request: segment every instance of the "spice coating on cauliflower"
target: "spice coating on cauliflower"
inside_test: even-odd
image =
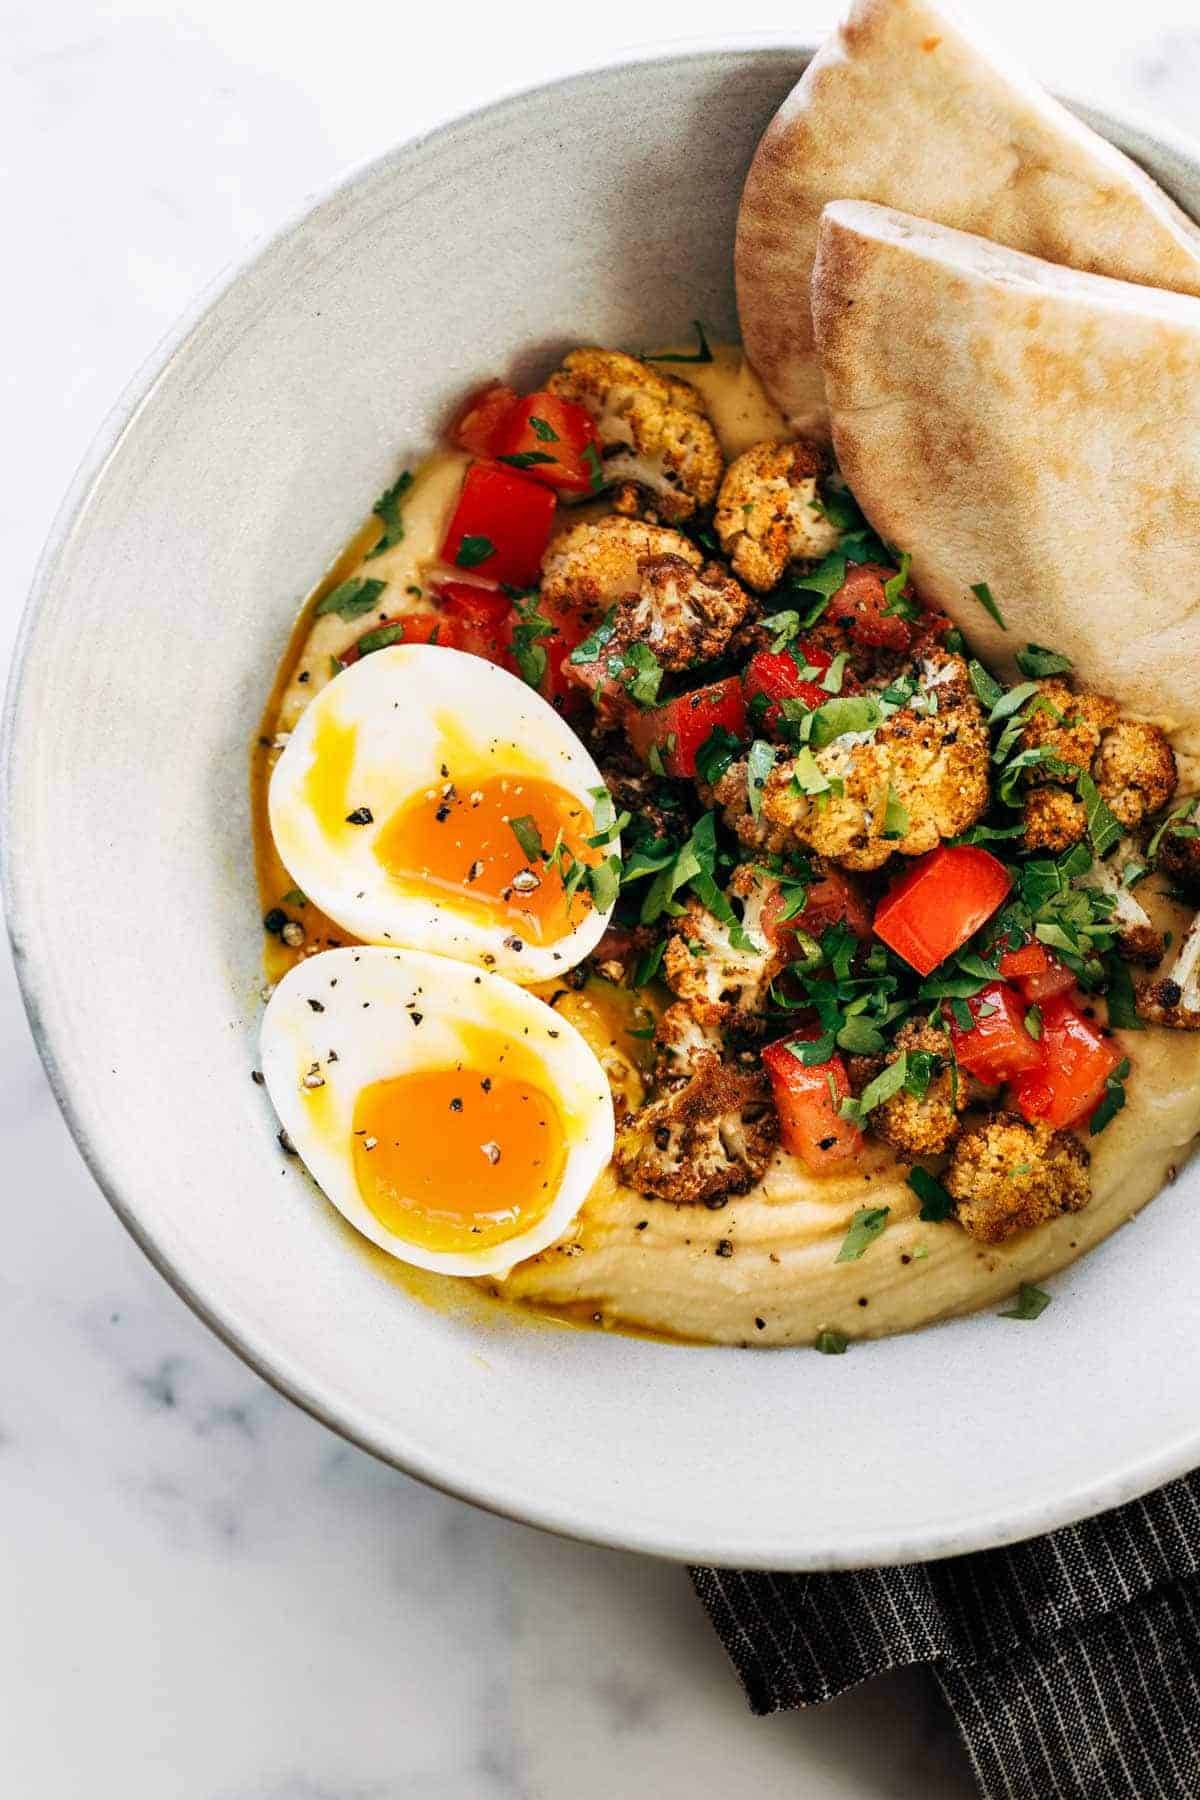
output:
[[[840,534],[822,512],[816,485],[822,470],[819,455],[804,443],[770,440],[753,445],[729,466],[721,486],[713,519],[716,532],[738,578],[762,593],[778,585],[790,562],[820,558],[836,547]]]
[[[593,523],[580,523],[553,542],[543,558],[541,593],[544,604],[554,609],[572,609],[585,618],[597,617],[610,605],[639,591],[639,563],[646,557],[671,557],[699,570],[704,558],[684,534],[640,520],[609,517]]]
[[[1019,749],[1042,752],[1048,760],[1030,765],[1022,774],[1026,792],[1024,842],[1027,849],[1059,853],[1082,841],[1087,832],[1087,808],[1070,786],[1083,772],[1091,775],[1103,800],[1123,827],[1133,830],[1170,800],[1177,782],[1177,764],[1168,739],[1158,726],[1122,715],[1115,700],[1102,694],[1074,692],[1065,680],[1052,678],[1037,682],[1038,698],[1027,706]]]
[[[812,755],[826,788],[814,793],[804,792],[793,760],[779,762],[765,783],[762,810],[767,822],[844,868],[866,871],[879,868],[897,853],[915,858],[966,830],[984,814],[990,801],[988,732],[962,657],[930,648],[917,667],[918,685],[914,699],[883,721],[867,741],[860,733],[838,738]]]
[[[873,1131],[902,1155],[914,1157],[941,1155],[959,1131],[959,1115],[966,1104],[966,1082],[954,1079],[952,1047],[948,1032],[922,1020],[909,1020],[896,1035],[894,1054],[887,1059],[890,1064],[902,1053],[926,1055],[936,1059],[926,1093],[921,1097],[902,1089],[871,1112],[868,1120]]]
[[[1150,982],[1138,995],[1137,1009],[1141,1017],[1151,1023],[1177,1030],[1200,1030],[1200,915],[1191,925],[1169,974]]]
[[[618,633],[628,642],[641,641],[651,650],[663,668],[675,671],[720,657],[753,605],[745,591],[714,562],[697,571],[687,560],[673,555],[644,557],[639,564],[639,595],[619,607]]]
[[[997,1113],[963,1131],[942,1181],[956,1202],[958,1221],[972,1237],[992,1245],[1086,1206],[1091,1198],[1090,1155],[1078,1138],[1042,1123],[1030,1124],[1012,1114]]]
[[[763,1175],[777,1142],[778,1122],[769,1098],[769,1082],[764,1074],[742,1072],[722,1063],[717,1053],[708,1049],[695,1055],[690,1079],[658,1097],[618,1128],[614,1163],[621,1178],[640,1193],[679,1203],[708,1203],[746,1191]]]
[[[720,446],[697,391],[681,380],[665,377],[627,353],[585,347],[569,354],[547,384],[550,391],[582,407],[590,414],[600,439],[605,482],[618,484],[613,502],[619,513],[649,513],[670,523],[686,520],[713,502],[724,470]]]
[[[667,983],[680,999],[719,1008],[721,1017],[730,1022],[764,1013],[772,983],[785,967],[790,956],[785,945],[770,942],[762,926],[762,912],[769,885],[750,864],[742,864],[732,876],[728,893],[742,902],[743,915],[739,925],[724,924],[695,897],[690,897],[664,952],[663,970]]]

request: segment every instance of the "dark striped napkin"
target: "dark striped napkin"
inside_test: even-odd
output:
[[[823,1703],[866,1679],[898,1667],[927,1663],[952,1709],[986,1800],[1198,1800],[1200,1782],[1200,1479],[1200,1470],[1135,1503],[1027,1543],[935,1563],[822,1575],[693,1569],[693,1583],[742,1681],[752,1709],[762,1714]]]

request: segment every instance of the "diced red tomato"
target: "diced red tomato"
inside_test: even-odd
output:
[[[538,580],[542,557],[548,542],[556,501],[552,490],[504,467],[476,462],[469,467],[441,552],[443,562],[472,570],[490,582],[518,587],[530,587]]]
[[[793,655],[790,650],[775,652],[760,650],[752,657],[743,674],[743,681],[751,718],[757,718],[758,709],[753,704],[757,695],[765,695],[768,702],[759,721],[762,730],[769,733],[776,728],[781,715],[781,702],[785,699],[800,699],[809,709],[815,709],[831,697],[819,684],[819,677],[827,671],[833,659],[831,653],[815,645],[807,645],[800,640]],[[818,678],[803,678],[799,672],[806,665],[818,670]]]
[[[1010,873],[993,855],[977,846],[943,846],[918,859],[880,901],[874,919],[875,934],[924,977],[972,936],[1000,906],[1011,888]]]
[[[1038,1066],[1017,1077],[1013,1084],[1013,1099],[1020,1112],[1030,1121],[1043,1120],[1057,1130],[1077,1125],[1093,1111],[1103,1095],[1106,1081],[1121,1061],[1121,1051],[1062,993],[1046,1001],[1042,1009],[1042,1037],[1038,1047],[1041,1053]]]
[[[452,621],[457,640],[456,647],[505,667],[512,667],[510,630],[512,609],[512,598],[498,590],[478,584],[447,582],[438,589],[443,618]]]
[[[1007,952],[1001,958],[998,965],[1000,975],[1015,984],[1029,1003],[1040,1003],[1074,986],[1075,976],[1037,940],[1032,940],[1016,950]]]
[[[571,653],[586,636],[592,627],[576,612],[567,608],[559,609],[543,606],[542,613],[553,628],[553,636],[539,641],[546,654],[546,668],[539,690],[550,703],[566,715],[586,711],[586,697],[582,688],[570,678],[568,659]]]
[[[599,492],[604,485],[600,441],[590,415],[581,406],[544,391],[523,397],[500,419],[492,435],[490,454],[501,461],[512,464],[530,477],[561,491],[580,494]]]
[[[819,1174],[861,1154],[864,1136],[857,1125],[841,1117],[837,1107],[852,1091],[842,1058],[837,1052],[826,1062],[806,1067],[788,1046],[816,1040],[816,1029],[798,1033],[764,1047],[761,1058],[771,1081],[783,1147],[802,1158],[808,1168]]]
[[[1000,982],[988,985],[966,1002],[975,1025],[968,1032],[955,1023],[950,1031],[956,1058],[961,1067],[987,1085],[997,1085],[1041,1064],[1041,1046],[1025,1028],[1026,1009],[1012,988]]]
[[[922,621],[911,621],[897,614],[888,614],[885,584],[899,572],[894,568],[870,563],[849,565],[843,586],[832,598],[826,616],[830,622],[847,625],[851,642],[863,647],[907,651],[922,628]],[[915,597],[911,585],[907,583],[902,591],[905,598],[912,601]]]
[[[779,916],[785,905],[784,893],[780,888],[765,897],[760,915],[763,934],[775,944],[800,929],[818,938],[831,925],[844,922],[860,939],[869,936],[871,929],[870,909],[864,897],[852,880],[836,868],[831,868],[826,875],[810,885],[804,909],[792,919],[780,922]]]
[[[440,613],[427,612],[395,616],[379,622],[362,635],[358,641],[343,652],[338,659],[344,667],[350,666],[375,649],[395,643],[418,644],[432,643],[455,649],[463,648],[458,623]],[[379,633],[385,637],[386,643],[376,641]]]
[[[630,740],[641,756],[648,761],[652,746],[658,749],[665,773],[678,778],[696,775],[696,753],[718,726],[741,740],[747,736],[745,701],[740,678],[733,676],[685,694],[660,706],[630,714],[627,721]]]
[[[500,424],[517,404],[519,397],[514,390],[497,380],[488,383],[477,389],[469,396],[453,422],[449,434],[453,443],[477,456],[486,457],[492,455],[492,441]]]

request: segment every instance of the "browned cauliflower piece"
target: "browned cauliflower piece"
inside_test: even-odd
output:
[[[1041,703],[1030,712],[1021,734],[1019,750],[1043,750],[1059,762],[1070,765],[1073,771],[1088,771],[1099,749],[1103,734],[1116,726],[1120,716],[1116,702],[1105,695],[1074,692],[1066,682],[1057,678],[1047,678],[1036,683]],[[1026,771],[1025,780],[1030,787],[1062,779],[1044,765],[1034,765]]]
[[[970,1235],[993,1245],[1086,1206],[1091,1198],[1090,1155],[1079,1139],[1067,1132],[1055,1131],[1044,1123],[1030,1124],[1014,1115],[999,1112],[965,1129],[955,1145],[950,1164],[941,1180],[957,1203],[957,1220]]]
[[[963,658],[931,646],[916,665],[917,691],[909,703],[885,719],[872,734],[843,735],[812,755],[829,788],[814,795],[803,791],[793,759],[780,761],[765,783],[761,810],[768,824],[842,867],[857,870],[878,869],[896,853],[916,857],[966,830],[984,814],[989,802],[989,734]],[[885,836],[890,799],[892,803],[894,837]],[[896,808],[900,808],[902,828],[896,829]]]
[[[606,763],[602,771],[617,814],[628,810],[643,832],[658,840],[679,842],[688,835],[691,821],[683,805],[682,791],[668,780],[656,776],[640,767],[635,771],[614,768]]]
[[[705,559],[683,534],[640,520],[610,516],[593,523],[580,523],[550,544],[543,560],[541,591],[543,602],[553,609],[572,609],[589,618],[599,617],[614,602],[636,595],[640,586],[639,563],[646,557],[672,557],[698,570]]]
[[[619,512],[649,512],[669,523],[686,520],[713,502],[725,468],[719,444],[699,393],[686,382],[664,376],[631,355],[597,348],[581,348],[569,354],[547,384],[551,391],[585,408],[598,428],[605,480],[618,484],[613,502]]]
[[[771,943],[762,928],[762,909],[770,885],[747,863],[735,870],[727,893],[741,902],[743,916],[739,927],[723,923],[694,896],[689,898],[664,951],[663,970],[666,982],[681,1000],[719,1008],[722,1019],[744,1023],[765,1011],[771,984],[789,961],[786,946]]]
[[[770,1102],[768,1078],[760,1072],[745,1072],[723,1063],[714,1049],[696,1053],[691,1078],[673,1087],[622,1123],[617,1134],[613,1160],[620,1178],[640,1193],[679,1203],[715,1203],[729,1195],[744,1193],[762,1176],[778,1138],[778,1120]]]
[[[947,1032],[923,1020],[909,1020],[896,1035],[893,1052],[886,1060],[893,1063],[902,1052],[927,1054],[938,1059],[926,1093],[920,1099],[903,1089],[876,1108],[868,1115],[868,1128],[903,1155],[911,1158],[941,1155],[959,1131],[959,1115],[966,1103],[966,1082],[952,1078],[952,1046]]]
[[[656,1077],[660,1084],[675,1084],[690,1078],[700,1057],[711,1052],[722,1058],[725,1047],[721,1029],[722,1007],[676,1000],[662,1015],[656,1028],[654,1041],[657,1048]]]
[[[723,822],[747,850],[782,851],[789,838],[789,832],[770,822],[761,810],[755,817],[750,805],[748,763],[744,757],[730,765],[713,785],[697,782],[697,789],[702,803],[706,808],[720,812]]]
[[[820,558],[837,546],[840,534],[824,515],[817,493],[817,481],[822,471],[820,455],[805,443],[770,440],[753,445],[730,465],[721,484],[714,517],[715,530],[736,574],[748,585],[761,593],[778,585],[791,561]]]
[[[1111,897],[1116,903],[1110,922],[1117,935],[1117,949],[1124,961],[1154,968],[1162,958],[1165,948],[1163,937],[1134,893],[1122,885],[1120,872],[1134,853],[1134,846],[1127,842],[1118,848],[1110,861],[1096,860],[1079,885],[1090,887]]]
[[[1124,828],[1136,829],[1147,817],[1163,808],[1174,794],[1178,777],[1176,759],[1166,735],[1158,726],[1123,716],[1103,737],[1092,770],[1099,792]]]
[[[628,643],[641,642],[651,650],[664,669],[676,671],[721,657],[753,606],[746,592],[715,561],[696,571],[692,564],[678,556],[660,555],[643,558],[639,564],[639,589],[637,597],[619,605],[616,636]]]
[[[1169,876],[1183,890],[1200,900],[1200,838],[1181,835],[1178,829],[1168,826],[1161,839],[1157,852],[1157,866]],[[1184,831],[1200,830],[1200,798],[1187,813],[1175,821],[1175,827],[1182,827]]]
[[[1151,981],[1138,994],[1137,1008],[1140,1016],[1148,1022],[1177,1030],[1200,1030],[1200,916],[1196,917],[1184,939],[1169,974]]]
[[[1135,829],[1153,812],[1165,805],[1175,790],[1177,770],[1172,748],[1161,728],[1120,714],[1116,701],[1102,694],[1075,692],[1065,680],[1051,677],[1036,684],[1045,706],[1033,705],[1021,734],[1018,750],[1043,750],[1065,767],[1036,763],[1023,772],[1026,792],[1024,841],[1027,849],[1058,853],[1083,840],[1087,826],[1086,808],[1073,789],[1079,773],[1090,773],[1109,808],[1125,829]]]
[[[1071,789],[1051,786],[1029,788],[1024,798],[1023,841],[1025,849],[1059,854],[1082,840],[1086,833],[1086,808]]]

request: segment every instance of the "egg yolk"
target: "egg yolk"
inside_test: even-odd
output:
[[[368,1085],[358,1094],[353,1121],[353,1162],[359,1193],[372,1214],[395,1236],[433,1251],[470,1253],[507,1241],[535,1225],[555,1201],[566,1161],[563,1122],[553,1098],[524,1079],[457,1068],[415,1071]]]
[[[594,830],[593,814],[575,796],[553,783],[534,777],[489,777],[468,785],[448,778],[404,803],[385,823],[376,840],[375,853],[388,873],[405,887],[448,901],[457,911],[472,910],[500,919],[511,929],[535,943],[553,942],[576,928],[591,900],[576,887],[569,893],[571,862],[592,866],[602,855],[585,841]],[[561,843],[562,854],[546,862],[541,851],[550,853]]]

